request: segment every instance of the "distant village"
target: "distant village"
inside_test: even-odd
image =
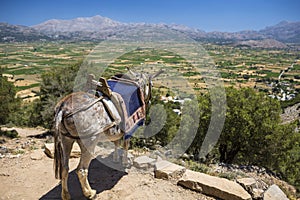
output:
[[[269,95],[269,97],[277,99],[281,101],[286,101],[291,100],[296,97],[296,96],[298,93],[298,91],[296,90],[291,82],[285,80],[281,80],[284,75],[284,73],[288,72],[294,68],[294,64],[298,62],[300,60],[296,60],[286,69],[281,71],[281,72],[278,78],[278,81],[269,83],[268,86],[272,88],[272,94]]]

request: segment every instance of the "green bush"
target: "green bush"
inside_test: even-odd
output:
[[[10,138],[15,138],[19,137],[18,134],[19,133],[15,130],[10,130],[4,131],[0,130],[0,136],[4,136]]]

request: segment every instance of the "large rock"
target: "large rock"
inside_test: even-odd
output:
[[[222,178],[216,177],[201,173],[192,171],[191,170],[187,170],[184,174],[182,178],[178,181],[178,184],[188,188],[208,195],[226,200],[251,200],[251,198],[250,194],[245,191],[242,186],[241,187],[238,183]]]
[[[288,200],[287,196],[283,193],[283,191],[276,185],[274,184],[268,188],[265,192],[264,195],[263,200]]]
[[[45,143],[44,146],[45,148],[44,152],[48,157],[53,158],[54,158],[54,143]],[[72,158],[76,158],[80,157],[81,153],[81,151],[79,145],[75,142],[73,145],[73,146],[70,157]]]
[[[133,162],[133,165],[137,168],[143,169],[147,169],[153,167],[154,165],[155,159],[153,159],[147,156],[142,156],[135,158]]]
[[[167,161],[165,160],[161,160],[155,163],[155,172],[154,170],[155,176],[156,178],[170,180],[177,180],[182,177],[182,176],[186,170],[186,168],[175,164]]]

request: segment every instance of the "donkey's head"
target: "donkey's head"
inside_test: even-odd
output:
[[[152,82],[153,79],[158,76],[162,73],[163,73],[163,71],[162,69],[157,72],[153,74],[148,74],[144,73],[134,72],[130,69],[127,67],[129,73],[128,78],[129,78],[137,83],[141,89],[144,95],[144,99],[146,104],[150,103],[151,96],[153,83]]]

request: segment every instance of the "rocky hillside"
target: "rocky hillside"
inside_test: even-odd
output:
[[[273,38],[277,40],[282,42],[295,43],[300,43],[300,22],[291,22],[283,21],[278,24],[274,26],[267,27],[259,32],[261,34],[266,36],[270,38]]]
[[[215,164],[207,167],[206,173],[195,172],[188,169],[187,160],[178,160],[179,165],[166,161],[160,151],[131,150],[132,167],[123,171],[119,171],[102,164],[112,160],[112,152],[106,148],[99,146],[96,151],[98,156],[92,162],[90,166],[90,174],[89,179],[92,187],[97,190],[97,199],[109,199],[148,200],[153,199],[162,200],[169,199],[180,200],[185,199],[214,200],[218,199],[229,200],[255,199],[260,200],[288,200],[287,196],[292,199],[295,199],[295,189],[264,168],[253,166],[244,166],[221,164]],[[5,199],[59,199],[61,188],[59,181],[54,178],[53,167],[53,148],[52,137],[45,129],[21,128],[14,128],[6,129],[2,128],[2,130],[14,130],[19,134],[18,138],[11,139],[4,137],[0,137],[0,181],[2,185],[0,188],[1,197]],[[71,152],[69,183],[71,196],[75,199],[85,199],[82,194],[78,180],[74,171],[79,160],[80,151],[76,144]]]
[[[0,42],[9,42],[13,41],[14,42],[31,41],[50,40],[52,39],[39,31],[33,28],[25,26],[12,25],[5,23],[0,23]]]

